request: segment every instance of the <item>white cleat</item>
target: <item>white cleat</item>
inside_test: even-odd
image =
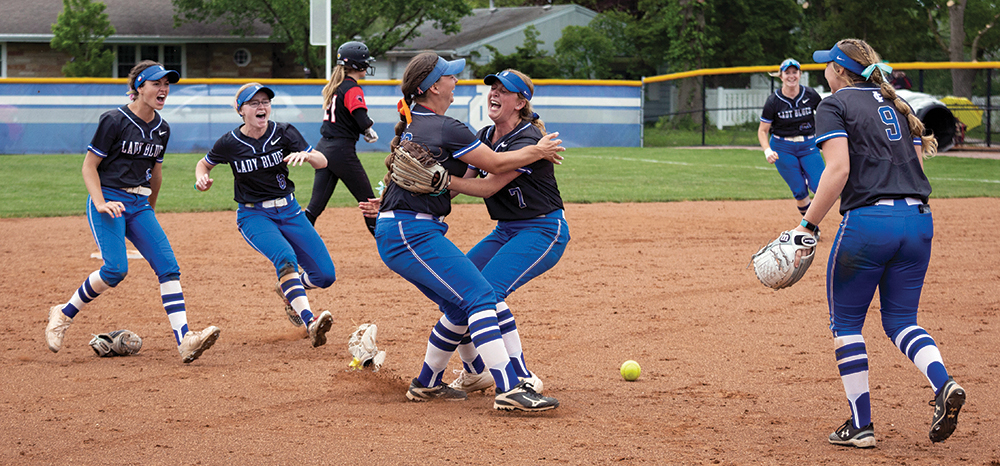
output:
[[[453,371],[459,376],[452,382],[448,385],[453,389],[458,390],[468,393],[484,390],[494,386],[494,382],[492,376],[488,371],[478,374],[468,372],[463,369]]]
[[[309,336],[313,347],[318,347],[327,343],[326,333],[332,328],[333,319],[332,314],[328,311],[323,311],[310,322],[308,329]]]
[[[46,339],[49,349],[53,352],[57,352],[61,349],[66,331],[74,319],[65,315],[62,311],[64,305],[57,305],[50,308],[49,315],[49,320],[45,331]]]
[[[221,330],[215,326],[210,326],[199,332],[190,331],[183,337],[178,349],[181,355],[183,363],[190,363],[200,357],[202,353],[214,345],[220,334]]]

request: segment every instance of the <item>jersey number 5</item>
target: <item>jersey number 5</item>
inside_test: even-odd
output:
[[[890,106],[880,106],[878,110],[880,117],[884,124],[888,125],[890,127],[885,130],[888,138],[891,141],[899,141],[902,137],[899,122],[895,110]]]

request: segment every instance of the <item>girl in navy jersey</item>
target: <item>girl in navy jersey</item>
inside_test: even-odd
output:
[[[558,407],[558,400],[537,394],[530,383],[520,381],[504,345],[497,318],[497,299],[492,287],[479,270],[452,242],[444,237],[448,227],[442,220],[451,210],[450,193],[424,194],[412,193],[389,181],[381,200],[375,236],[380,255],[388,267],[412,283],[445,312],[430,334],[422,371],[411,383],[406,397],[415,401],[436,399],[465,400],[465,392],[448,387],[440,380],[450,358],[467,331],[497,385],[494,408],[504,410],[542,411]],[[462,178],[470,164],[491,173],[508,172],[543,159],[558,163],[562,149],[556,134],[545,135],[538,143],[500,156],[477,138],[464,123],[444,115],[454,98],[457,75],[464,67],[464,60],[447,61],[432,53],[422,53],[411,60],[404,73],[401,87],[404,97],[398,107],[401,113],[392,148],[404,138],[425,145],[452,174],[451,187],[460,192],[477,181]]]
[[[827,295],[837,363],[852,416],[828,438],[834,444],[863,448],[875,446],[870,397],[868,356],[862,330],[869,307],[877,288],[881,302],[881,321],[884,332],[929,381],[935,395],[929,437],[932,442],[944,441],[954,432],[967,393],[948,374],[935,341],[917,322],[918,305],[931,251],[933,220],[927,201],[932,189],[923,170],[923,159],[936,153],[937,143],[933,136],[924,136],[924,127],[907,103],[897,96],[890,81],[891,69],[867,43],[856,39],[842,39],[831,49],[814,52],[814,61],[827,64],[825,76],[834,94],[822,101],[817,112],[817,141],[826,157],[827,167],[813,201],[797,229],[811,232],[839,198],[843,218],[833,244],[827,267]]]
[[[768,97],[761,115],[758,133],[759,143],[764,150],[767,161],[775,165],[778,171],[792,192],[797,204],[800,215],[805,213],[810,203],[809,191],[815,192],[820,181],[824,168],[824,162],[815,142],[815,132],[814,113],[821,99],[816,90],[800,84],[801,74],[801,65],[795,60],[790,58],[783,61],[780,67],[779,75],[783,86]]]
[[[352,41],[341,45],[337,52],[337,65],[333,70],[330,78],[323,90],[324,106],[324,118],[321,128],[322,138],[315,148],[327,158],[327,166],[316,169],[311,198],[304,212],[313,225],[325,209],[338,181],[342,180],[357,201],[362,202],[374,196],[369,179],[357,155],[355,146],[361,134],[367,142],[374,143],[379,138],[372,127],[374,122],[369,118],[363,91],[357,81],[375,70],[370,64],[373,60],[366,45],[360,42]],[[364,217],[369,231],[374,235],[375,219]]]
[[[326,334],[334,322],[329,310],[314,315],[305,293],[306,289],[330,287],[336,279],[334,264],[323,241],[300,208],[294,196],[294,184],[288,177],[288,166],[306,163],[317,169],[326,167],[327,159],[310,146],[294,126],[270,121],[272,90],[258,83],[247,83],[236,92],[234,107],[245,122],[219,139],[205,157],[197,163],[195,187],[201,191],[209,190],[214,182],[209,173],[219,163],[230,164],[234,177],[234,200],[238,203],[237,222],[240,233],[249,244],[273,263],[279,280],[277,288],[286,301],[286,309],[292,322],[298,325],[306,324],[313,348],[326,344]],[[302,267],[303,273],[299,275],[298,266]]]
[[[125,238],[129,239],[151,266],[159,281],[161,296],[183,363],[190,363],[213,345],[221,332],[216,326],[210,326],[199,332],[189,331],[184,298],[179,280],[180,271],[170,244],[155,216],[154,209],[162,179],[162,163],[170,132],[169,126],[156,111],[163,109],[171,84],[179,81],[179,74],[153,61],[143,61],[133,67],[128,76],[129,95],[133,102],[101,115],[96,133],[88,147],[82,170],[84,182],[89,193],[87,204],[87,218],[104,263],[100,269],[91,274],[65,304],[51,307],[45,338],[51,351],[61,350],[66,330],[83,307],[109,289],[117,286],[127,276],[128,264]]]
[[[506,301],[508,295],[529,281],[553,267],[560,259],[570,238],[561,197],[554,174],[554,164],[547,160],[541,160],[506,173],[492,174],[470,167],[465,177],[483,176],[483,180],[472,189],[463,189],[462,194],[484,197],[491,218],[498,221],[496,228],[466,254],[492,286],[497,296],[497,314],[504,343],[519,379],[528,381],[539,394],[543,391],[542,381],[527,368],[514,317]],[[506,70],[497,74],[487,76],[483,81],[492,87],[488,95],[488,115],[495,124],[481,129],[477,135],[479,141],[498,152],[504,153],[536,144],[545,133],[544,123],[532,109],[530,101],[534,91],[533,83],[527,75],[515,70]],[[458,349],[463,361],[463,369],[450,387],[468,392],[487,389],[493,382],[467,333]]]

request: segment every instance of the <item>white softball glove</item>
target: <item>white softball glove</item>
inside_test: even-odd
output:
[[[369,143],[373,143],[378,140],[378,136],[373,127],[368,127],[365,131],[363,136],[365,141]]]
[[[138,353],[142,345],[142,339],[136,334],[128,330],[121,329],[106,333],[95,335],[89,344],[99,357],[126,356]]]
[[[779,237],[761,249],[752,256],[751,260],[756,276],[764,285],[774,289],[781,289],[792,285],[801,279],[810,265],[815,255],[816,238],[811,234],[790,230],[781,233]],[[800,250],[799,261],[797,266],[795,265],[796,255]]]
[[[352,368],[359,369],[366,367],[371,367],[373,371],[378,371],[384,362],[386,357],[386,352],[378,349],[376,344],[377,326],[373,324],[366,323],[359,326],[352,334],[349,339],[348,346],[348,350],[353,358],[351,365]]]

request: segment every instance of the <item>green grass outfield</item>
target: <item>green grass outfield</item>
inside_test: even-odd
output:
[[[773,166],[767,163],[759,150],[728,148],[691,149],[662,148],[579,148],[566,150],[564,163],[555,169],[563,199],[569,203],[624,202],[664,202],[688,200],[750,200],[791,198],[789,190]],[[80,174],[83,155],[0,155],[0,218],[83,215],[87,193]],[[231,169],[227,166],[218,166],[212,173],[215,183],[210,191],[203,193],[193,189],[195,164],[204,154],[167,154],[164,163],[164,180],[157,206],[157,212],[185,212],[235,210]],[[926,172],[933,187],[932,198],[1000,197],[1000,160],[938,156],[925,162]],[[289,177],[296,183],[296,194],[303,206],[308,202],[312,189],[313,171],[311,167],[293,167]],[[383,163],[386,153],[361,152],[359,156],[375,187],[385,173]],[[329,205],[333,207],[357,206],[344,184],[339,183]],[[482,200],[459,195],[455,203],[478,203]]]

